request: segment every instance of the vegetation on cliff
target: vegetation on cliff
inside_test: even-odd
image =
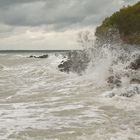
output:
[[[109,32],[113,31],[114,34],[117,30],[120,36],[120,37],[124,43],[140,45],[140,2],[139,2],[132,6],[123,7],[121,10],[115,13],[110,17],[107,17],[103,22],[101,26],[97,27],[95,35],[98,37],[96,38],[107,38],[112,36],[112,34],[110,34],[108,35]]]

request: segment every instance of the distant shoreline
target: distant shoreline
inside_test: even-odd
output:
[[[46,53],[59,52],[64,52],[73,51],[71,50],[0,50],[0,53],[30,53],[34,52],[37,53],[35,52]],[[77,49],[77,51],[78,51],[78,50]]]

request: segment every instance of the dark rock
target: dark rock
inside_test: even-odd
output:
[[[107,82],[109,85],[115,87],[113,86],[120,87],[121,86],[121,82],[120,77],[116,76],[115,76],[111,75],[113,76],[108,77]]]
[[[72,64],[71,60],[66,60],[68,61],[62,61],[61,64],[58,65],[58,69],[59,68],[61,72],[65,72],[69,73],[71,68]]]
[[[133,84],[140,84],[140,79],[131,79],[130,83]]]
[[[48,54],[44,55],[37,57],[38,58],[48,58]]]
[[[128,92],[130,93],[124,93],[120,94],[120,96],[127,97],[131,97],[135,95],[133,92]]]
[[[48,58],[48,54],[45,55],[37,56],[32,55],[30,56],[28,57],[30,58]]]
[[[126,97],[130,97],[134,96],[138,94],[140,94],[140,90],[139,87],[136,86],[132,88],[127,90],[127,91],[120,94],[120,96]]]
[[[82,72],[85,71],[86,67],[87,68],[89,61],[89,59],[87,53],[83,51],[71,51],[69,52],[68,52],[67,56],[65,56],[63,57],[68,59],[67,60],[63,60],[58,66],[59,70],[62,72],[68,72],[66,73],[73,72],[78,73],[80,76]]]
[[[132,86],[134,87],[131,87],[127,89],[121,93],[120,94],[119,96],[127,97],[131,97],[136,95],[139,94],[140,94],[140,87],[136,86]]]
[[[134,96],[140,94],[140,86],[136,85],[130,85],[130,86],[123,88],[116,88],[111,91],[107,93],[107,96],[105,93],[106,97],[107,97],[111,98],[115,96],[120,96],[129,98]]]
[[[32,55],[30,56],[28,57],[30,58],[34,58],[36,57]]]
[[[134,60],[134,62],[131,62],[129,68],[133,70],[137,70],[140,69],[140,54],[137,59]]]

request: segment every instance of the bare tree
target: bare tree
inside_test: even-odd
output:
[[[94,34],[92,32],[88,31],[82,31],[78,33],[78,43],[85,49],[87,49],[93,47],[94,43]]]

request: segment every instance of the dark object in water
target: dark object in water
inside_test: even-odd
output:
[[[129,90],[129,91],[121,93],[120,96],[127,97],[133,97],[135,95],[140,94],[140,89],[137,87],[132,87],[134,88]]]
[[[120,87],[121,86],[121,82],[120,77],[116,76],[115,76],[111,75],[113,76],[108,77],[107,82],[109,85],[115,87],[113,86]]]
[[[72,65],[72,61],[70,60],[66,60],[68,61],[62,61],[61,64],[58,65],[58,69],[59,68],[61,72],[65,72],[69,73],[71,69]]]
[[[130,92],[126,93],[128,92],[120,94],[120,96],[127,97],[129,98],[134,96],[135,94],[132,92]]]
[[[44,55],[38,56],[34,56],[32,55],[28,57],[30,58],[48,58],[48,54]]]
[[[140,54],[137,59],[134,60],[134,62],[131,62],[129,68],[133,69],[131,70],[136,70],[140,69]]]
[[[128,87],[122,90],[119,90],[119,88],[114,91],[112,91],[105,97],[113,98],[115,96],[120,96],[129,98],[134,96],[140,94],[140,88],[137,86],[131,86],[133,87]]]
[[[131,79],[130,83],[133,84],[140,84],[140,79]]]
[[[37,57],[38,58],[48,58],[48,54],[44,55]]]
[[[71,51],[67,54],[67,58],[66,56],[63,57],[68,59],[66,60],[61,61],[61,62],[58,66],[59,70],[62,72],[67,72],[65,73],[73,72],[78,74],[81,75],[83,71],[85,71],[87,67],[90,60],[89,61],[89,57],[88,54],[84,51]]]

